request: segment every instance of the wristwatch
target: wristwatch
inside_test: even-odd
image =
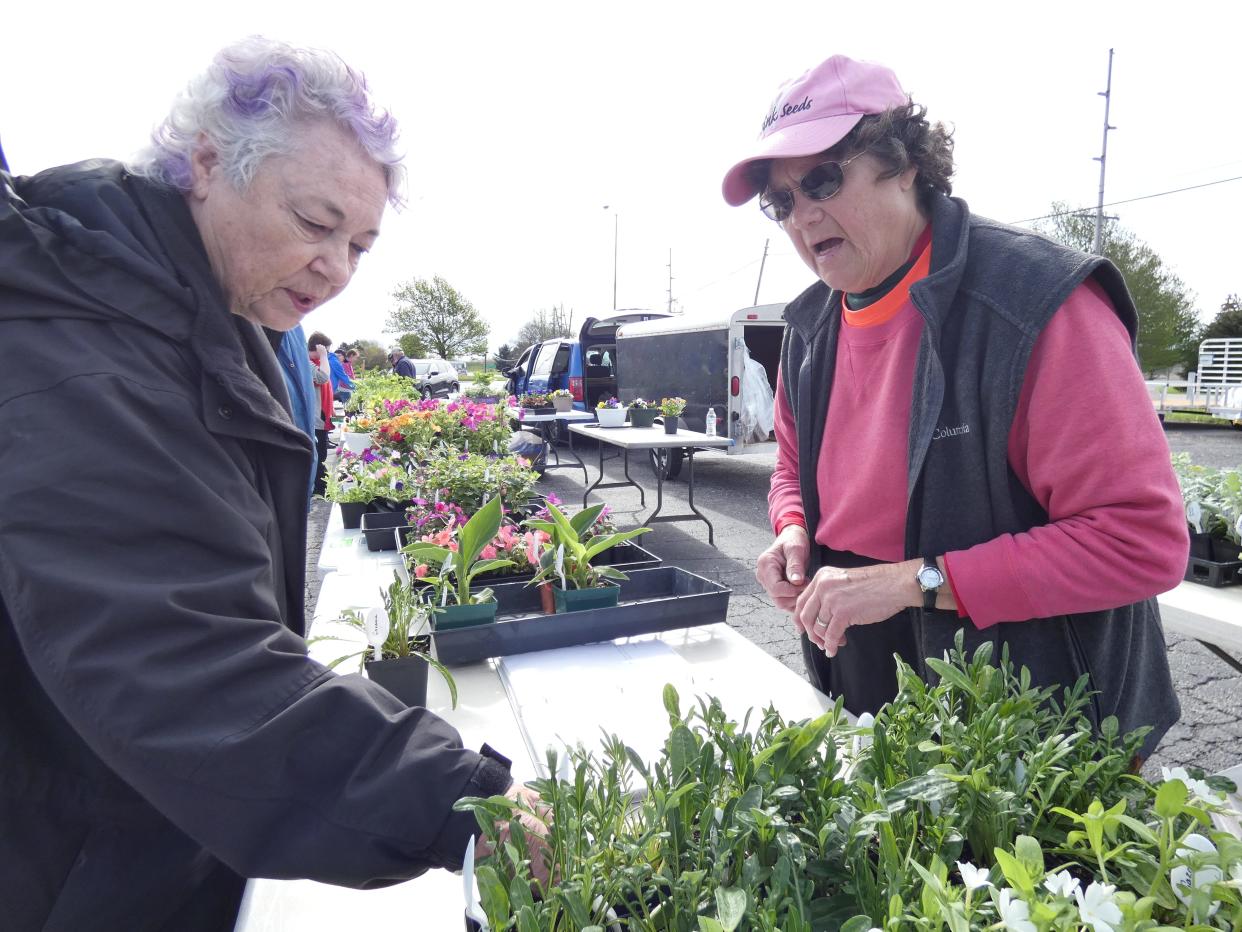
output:
[[[923,594],[923,609],[928,610],[934,609],[938,590],[945,582],[945,576],[938,566],[934,558],[925,557],[922,565],[916,574],[916,580]]]

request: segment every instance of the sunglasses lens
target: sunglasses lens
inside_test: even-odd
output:
[[[793,197],[791,192],[782,190],[765,193],[760,200],[760,206],[763,213],[770,219],[777,222],[783,222],[792,213]]]
[[[810,198],[816,200],[825,200],[832,197],[840,190],[844,177],[844,173],[840,164],[836,162],[825,162],[815,167],[804,176],[800,184],[801,190]]]

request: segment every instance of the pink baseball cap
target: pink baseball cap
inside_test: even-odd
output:
[[[865,115],[881,113],[910,102],[892,70],[881,65],[837,55],[783,85],[765,118],[754,151],[731,168],[726,175],[722,186],[725,200],[732,206],[742,205],[758,193],[749,171],[751,163],[762,160],[808,156],[825,151],[840,141]]]

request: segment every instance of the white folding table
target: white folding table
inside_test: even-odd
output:
[[[1242,672],[1242,663],[1228,652],[1242,653],[1242,586],[1238,585],[1214,588],[1185,580],[1174,589],[1159,596],[1158,601],[1162,620],[1166,627],[1195,639],[1235,670]]]
[[[645,507],[645,494],[642,486],[633,479],[628,470],[630,450],[644,451],[682,449],[688,466],[688,504],[692,514],[662,515],[664,478],[662,469],[656,469],[657,502],[652,514],[642,520],[642,524],[699,520],[707,525],[710,545],[714,546],[714,529],[710,521],[694,505],[695,474],[694,469],[694,455],[697,450],[712,448],[726,448],[734,444],[729,437],[713,436],[682,428],[674,434],[667,434],[663,427],[637,428],[627,425],[615,428],[605,428],[595,424],[571,424],[570,432],[597,439],[599,449],[599,478],[584,491],[583,506],[587,507],[589,495],[597,489],[631,486],[639,490],[641,507]],[[620,448],[625,482],[604,482],[605,444]]]
[[[553,428],[559,422],[585,422],[594,421],[594,414],[587,411],[573,410],[566,412],[553,412],[542,414],[535,414],[509,407],[508,412],[511,419],[522,425],[535,425],[544,441],[545,455],[545,470],[564,469],[582,469],[584,476],[584,484],[587,480],[587,468],[573,448],[572,433],[567,431],[568,451],[574,462],[570,463],[562,463]]]

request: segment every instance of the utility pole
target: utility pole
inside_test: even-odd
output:
[[[758,277],[753,304],[757,306],[758,302],[759,292],[763,273],[766,262],[766,256],[768,252],[769,244],[770,240],[765,239],[764,250]]]
[[[669,273],[668,296],[668,312],[671,316],[673,307],[672,284],[673,280],[672,267],[672,251],[670,246],[669,253],[669,260],[668,265]]]
[[[1100,162],[1100,180],[1096,216],[1093,252],[1097,255],[1102,255],[1103,226],[1104,218],[1103,210],[1105,190],[1105,178],[1108,132],[1116,128],[1109,124],[1109,116],[1111,100],[1111,76],[1114,50],[1110,47],[1106,91],[1097,93],[1105,98],[1105,107],[1102,149],[1101,154],[1096,160]]]

